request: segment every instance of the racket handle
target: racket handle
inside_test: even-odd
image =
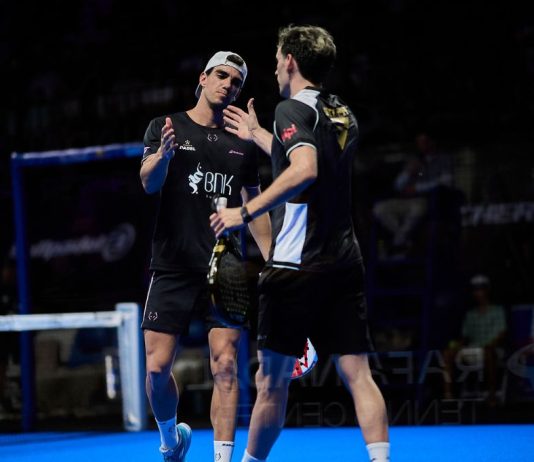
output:
[[[215,203],[217,212],[227,207],[227,198],[222,196],[221,196],[217,198],[216,197]]]

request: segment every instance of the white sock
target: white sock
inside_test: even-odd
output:
[[[161,443],[162,447],[170,449],[174,448],[178,445],[179,441],[179,437],[178,433],[176,429],[176,423],[177,417],[175,416],[171,419],[166,421],[160,422],[156,420],[156,422],[160,432]]]
[[[390,458],[390,442],[377,442],[375,443],[371,443],[366,446],[368,451],[370,462],[389,462]]]
[[[246,448],[241,462],[264,462],[267,460],[265,459],[258,459],[252,456],[248,453]]]
[[[234,446],[234,442],[230,441],[214,441],[214,462],[230,462],[232,457]]]

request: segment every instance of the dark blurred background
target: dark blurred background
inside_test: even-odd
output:
[[[233,50],[246,58],[250,73],[238,104],[243,107],[252,96],[262,125],[269,127],[279,98],[274,73],[277,29],[290,23],[322,25],[332,33],[338,46],[338,62],[327,86],[352,106],[360,126],[360,150],[354,165],[354,222],[367,267],[369,310],[378,351],[371,359],[376,380],[383,388],[393,424],[424,424],[531,421],[534,401],[534,21],[523,2],[381,0],[366,2],[334,0],[317,8],[306,2],[253,2],[222,0],[203,5],[175,1],[129,2],[102,0],[30,2],[25,0],[0,3],[0,60],[3,76],[0,130],[0,238],[2,314],[17,313],[12,188],[9,159],[12,153],[36,152],[140,141],[151,117],[191,108],[195,103],[194,90],[206,60],[217,50]],[[24,170],[33,313],[108,310],[121,301],[144,302],[155,201],[143,193],[138,177],[139,157],[94,163],[31,168]],[[120,405],[106,394],[102,358],[116,346],[112,336],[64,332],[35,334],[36,357],[37,382],[39,421],[42,428],[97,417],[120,426]],[[336,379],[329,358],[324,358],[311,376],[294,385],[287,424],[349,425],[355,422],[349,399]],[[195,323],[184,345],[183,361],[175,366],[183,379],[183,414],[209,426],[209,380],[203,327]],[[10,429],[18,427],[21,399],[18,364],[18,334],[0,334],[4,346],[0,367],[0,426]],[[474,330],[489,339],[491,328],[500,334],[492,345],[472,345],[486,356],[457,356],[458,339],[466,336],[466,312],[477,304],[472,278],[479,273],[488,278],[487,303],[499,319],[497,327],[481,317]],[[251,275],[262,267],[250,238]],[[262,182],[266,187],[271,179],[268,158],[262,160]],[[66,392],[86,383],[85,401]],[[49,395],[61,386],[63,400]],[[403,183],[402,175],[415,178],[416,183]]]

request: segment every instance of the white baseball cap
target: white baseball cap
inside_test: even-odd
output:
[[[242,79],[242,87],[244,83],[247,76],[248,71],[247,66],[245,62],[241,56],[236,53],[229,51],[219,51],[213,55],[207,63],[205,67],[203,72],[206,72],[215,67],[221,65],[226,65],[234,68],[240,72]],[[202,90],[200,83],[196,89],[195,94],[197,98],[199,98]],[[235,55],[235,59],[231,59],[234,57]]]

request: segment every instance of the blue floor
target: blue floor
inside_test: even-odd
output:
[[[443,462],[447,461],[492,462],[534,462],[534,425],[458,425],[454,426],[392,426],[390,432],[392,447],[391,462]],[[24,462],[28,461],[51,462],[105,462],[109,461],[146,462],[162,460],[158,453],[159,438],[155,430],[136,433],[97,433],[93,432],[10,434],[0,434],[0,462]],[[369,461],[359,429],[339,428],[285,428],[268,459],[272,462],[283,461],[316,462]],[[213,460],[212,449],[212,430],[194,430],[192,444],[186,462],[208,462]],[[246,430],[240,429],[237,434],[233,462],[240,462],[246,442]]]

